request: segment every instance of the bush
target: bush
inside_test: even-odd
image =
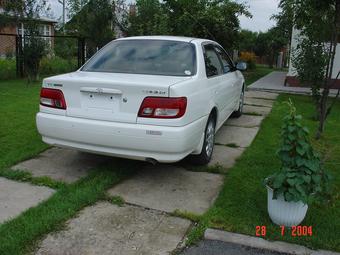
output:
[[[42,38],[34,36],[30,36],[25,42],[23,47],[24,63],[24,70],[29,82],[38,80],[39,76],[38,78],[40,67],[40,62],[43,57],[47,54],[47,44]]]
[[[0,59],[0,80],[4,80],[17,78],[16,77],[16,60],[14,59]]]
[[[248,69],[255,69],[256,67],[256,55],[252,52],[241,52],[240,55],[239,60],[240,60],[247,63]]]
[[[67,59],[67,60],[60,57],[53,57],[51,58],[47,57],[43,57],[40,63],[40,74],[44,75],[48,75],[65,73],[75,71],[77,68],[77,59]]]

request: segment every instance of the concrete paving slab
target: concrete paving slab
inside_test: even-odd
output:
[[[34,186],[30,184],[26,183],[9,180],[5,178],[0,177],[0,224],[7,220],[10,220],[31,207],[38,205],[40,202],[46,199],[51,196],[54,192],[54,190],[47,187],[39,186]]]
[[[239,146],[240,147],[248,147],[254,139],[259,129],[258,127],[248,128],[232,126],[222,126],[218,132],[217,132],[215,140],[215,143],[220,144],[226,145],[229,144],[235,144]]]
[[[280,94],[276,93],[267,92],[259,91],[246,91],[245,94],[245,98],[257,98],[264,99],[275,100],[278,96]]]
[[[259,116],[245,115],[245,114],[237,118],[230,118],[223,124],[226,125],[236,126],[243,127],[259,127],[264,118],[264,116]]]
[[[236,159],[240,157],[244,150],[244,148],[233,148],[221,145],[215,145],[214,147],[214,151],[212,157],[212,158],[208,166],[221,165],[226,170],[232,167],[235,163]]]
[[[109,162],[112,158],[104,156],[86,153],[68,149],[54,147],[40,154],[36,157],[26,161],[20,163],[11,168],[14,170],[22,170],[30,172],[34,177],[45,176],[49,177],[52,179],[69,183],[76,181],[82,177],[86,176],[90,170],[106,162]]]
[[[259,114],[265,116],[266,116],[270,113],[271,109],[272,108],[266,107],[252,106],[248,105],[244,105],[243,110],[243,111],[246,115],[247,113],[250,114],[254,114],[252,113]]]
[[[124,198],[126,202],[137,205],[167,212],[174,212],[177,208],[181,211],[186,211],[201,214],[205,212],[212,204],[217,196],[224,179],[223,175],[201,172],[193,172],[184,170],[183,168],[164,164],[159,164],[155,166],[148,166],[141,170],[134,176],[117,185],[108,191],[110,195],[118,195]]]
[[[157,211],[144,209],[139,207],[124,205],[122,208],[104,201],[93,206],[83,209],[77,218],[70,220],[67,224],[67,229],[56,233],[49,234],[42,242],[36,254],[39,255],[56,255],[63,254],[74,255],[85,254],[90,255],[94,254],[109,255],[128,255],[147,254],[153,255],[168,254],[177,247],[178,243],[180,243],[191,223],[188,220],[169,216]]]
[[[268,107],[272,107],[274,102],[275,101],[263,99],[251,98],[245,98],[244,104],[247,105],[259,106]]]

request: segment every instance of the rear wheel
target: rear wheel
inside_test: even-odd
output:
[[[205,130],[204,136],[204,140],[202,150],[200,154],[198,155],[192,155],[192,162],[198,165],[204,165],[210,162],[213,153],[215,138],[215,118],[211,115],[208,120]]]
[[[241,95],[240,93],[239,106],[237,110],[233,112],[232,117],[238,118],[242,115],[243,111],[244,99],[244,86],[242,89]]]

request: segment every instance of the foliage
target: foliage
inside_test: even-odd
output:
[[[287,45],[289,39],[283,35],[280,31],[278,27],[274,27],[265,32],[260,32],[257,37],[254,50],[257,56],[264,57],[262,56],[267,56],[269,62],[271,67],[274,65],[278,52],[285,46]]]
[[[296,0],[281,0],[279,3],[280,12],[279,13],[272,16],[271,18],[275,20],[277,23],[276,22],[276,27],[280,30],[284,37],[289,41],[291,40],[293,26],[294,24],[294,1]]]
[[[26,39],[24,45],[23,49],[24,61],[24,70],[28,78],[29,82],[38,80],[38,76],[39,72],[40,64],[41,59],[47,54],[47,45],[46,41],[42,38],[37,36],[31,35],[30,36],[25,38]]]
[[[156,35],[167,34],[171,33],[171,27],[170,29],[169,19],[165,12],[164,8],[158,0],[136,0],[136,7],[138,12],[129,16],[129,21],[130,25],[128,29],[128,35]]]
[[[64,59],[56,56],[54,57],[43,57],[40,63],[40,74],[47,75],[58,74],[70,72],[74,71],[77,69],[78,65],[77,59],[75,58]]]
[[[68,13],[70,18],[71,18],[82,10],[82,8],[90,1],[88,0],[67,0]]]
[[[239,15],[251,16],[244,4],[240,4],[229,0],[185,0],[181,1],[173,0],[166,0],[163,2],[156,0],[137,0],[136,4],[137,10],[136,14],[130,18],[130,24],[128,35],[156,35],[163,34],[194,37],[206,38],[215,40],[228,49],[235,46],[239,28]]]
[[[12,1],[5,1],[4,8],[4,16],[7,16],[7,20],[2,24],[19,26],[19,23],[25,21],[25,32],[24,36],[23,53],[24,70],[28,77],[28,81],[34,81],[38,79],[39,67],[40,61],[43,56],[47,54],[47,46],[46,42],[43,38],[39,37],[39,22],[37,22],[41,13],[49,11],[46,7],[46,0],[16,0]]]
[[[14,59],[0,59],[0,80],[14,79],[16,76],[16,60]]]
[[[312,90],[313,100],[315,104],[316,108],[316,112],[315,119],[318,120],[320,119],[320,103],[321,97],[320,88],[322,87],[324,78],[326,74],[326,67],[329,57],[325,48],[326,45],[322,42],[313,41],[312,37],[301,37],[298,44],[293,56],[292,61],[296,70],[298,74],[299,79],[302,84],[310,85]]]
[[[239,42],[237,46],[238,48],[238,50],[243,51],[254,52],[256,46],[256,42],[258,37],[258,33],[257,32],[249,31],[251,30],[242,29],[239,34],[238,37],[238,42]]]
[[[79,47],[77,38],[73,38],[57,37],[55,38],[54,39],[54,48],[53,46],[54,54],[57,56],[65,59],[76,58],[78,57],[78,47]]]
[[[332,81],[334,62],[338,37],[340,36],[340,0],[327,0],[323,1],[311,0],[300,1],[296,0],[282,0],[286,4],[291,6],[294,10],[294,24],[300,33],[300,39],[298,42],[298,46],[294,52],[293,66],[297,69],[298,76],[302,83],[309,83],[312,87],[313,96],[317,106],[316,111],[319,118],[319,128],[317,134],[318,139],[324,130],[325,122],[333,104],[328,105],[328,100],[329,90],[333,84]],[[321,95],[320,87],[324,88]],[[319,60],[315,61],[316,55]]]
[[[330,177],[324,170],[321,161],[319,157],[312,147],[308,138],[309,130],[301,124],[301,119],[302,119],[301,115],[296,115],[296,110],[291,101],[288,102],[290,113],[286,116],[285,116],[281,134],[282,140],[281,148],[277,151],[281,162],[281,171],[267,178],[267,183],[274,191],[273,199],[277,199],[278,196],[283,195],[285,200],[289,202],[293,201],[296,202],[301,201],[305,203],[310,203],[317,199],[322,200],[324,195],[329,192],[329,183]]]
[[[82,37],[87,38],[87,45],[88,55],[92,55],[98,50],[96,49],[102,47],[114,38],[114,34],[113,29],[115,16],[113,12],[113,6],[112,1],[108,0],[90,0],[78,12],[74,13],[70,21],[66,25],[66,30],[70,33],[74,33]],[[80,2],[76,0],[70,0],[69,3]]]
[[[256,55],[252,52],[241,52],[239,58],[239,60],[246,62],[247,64],[248,69],[250,69],[251,70],[256,68]]]

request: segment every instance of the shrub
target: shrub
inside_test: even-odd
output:
[[[0,80],[14,79],[16,76],[16,60],[14,59],[1,59],[0,57]]]
[[[256,55],[252,52],[241,52],[239,57],[239,61],[240,60],[247,63],[248,67],[248,69],[255,69],[256,67]]]
[[[35,36],[31,36],[26,39],[23,49],[24,59],[24,67],[25,73],[28,77],[28,81],[34,81],[38,80],[39,76],[38,78],[40,67],[40,62],[43,57],[47,54],[46,42],[41,38]]]
[[[40,63],[40,73],[44,75],[48,75],[65,73],[69,72],[74,71],[77,69],[77,59],[64,59],[60,57],[43,57]]]

